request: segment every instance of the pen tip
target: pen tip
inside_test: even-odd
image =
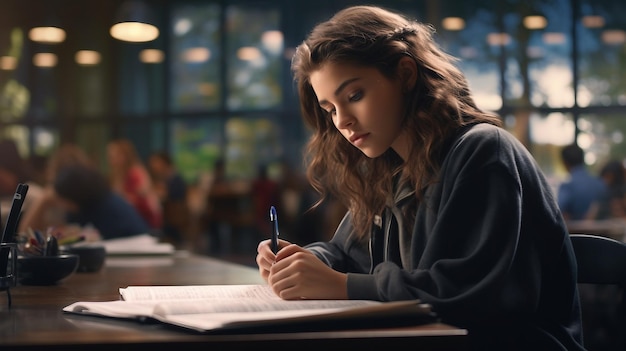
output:
[[[270,219],[271,220],[273,221],[276,217],[276,210],[274,206],[271,206],[270,209],[269,213]]]

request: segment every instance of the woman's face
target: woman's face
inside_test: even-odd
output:
[[[112,144],[108,146],[107,151],[108,161],[111,166],[116,166],[114,167],[120,166],[122,165],[124,160],[124,156],[121,151],[121,148],[117,147],[118,146]]]
[[[327,63],[310,75],[310,82],[322,109],[326,111],[337,129],[349,142],[363,152],[367,157],[374,158],[379,156],[391,147],[404,159],[408,155],[407,138],[402,134],[403,106],[403,87],[400,79],[390,80],[373,67],[331,63]]]

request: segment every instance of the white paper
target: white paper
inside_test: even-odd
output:
[[[175,248],[172,244],[159,242],[157,238],[149,234],[142,234],[128,237],[104,240],[102,242],[108,255],[170,255],[175,252]]]
[[[263,300],[267,300],[282,301],[267,285],[260,285],[252,284],[250,285],[197,285],[175,286],[133,286],[119,289],[120,295],[125,301],[139,301],[154,300],[158,301],[167,300],[186,300],[191,299],[195,300],[206,299],[222,299],[227,298],[231,299],[248,298],[255,298]]]
[[[167,323],[201,331],[206,331],[218,329],[268,325],[279,322],[292,322],[309,321],[317,317],[329,319],[371,315],[383,316],[388,318],[408,313],[417,313],[425,315],[430,313],[430,306],[421,304],[417,300],[387,303],[365,300],[284,300],[275,295],[267,285],[191,285],[189,286],[132,286],[119,289],[121,300],[94,302],[77,302],[62,308],[65,312],[123,318],[139,319],[152,318]]]

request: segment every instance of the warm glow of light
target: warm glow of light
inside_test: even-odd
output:
[[[276,30],[270,30],[264,32],[261,37],[261,40],[265,48],[272,53],[277,55],[282,52],[283,44],[283,32]]]
[[[566,36],[562,33],[556,32],[548,32],[543,34],[542,38],[544,43],[553,45],[564,44],[566,40]]]
[[[15,57],[9,56],[3,56],[1,57],[0,58],[0,69],[8,71],[13,70],[17,67],[17,60]]]
[[[590,15],[582,17],[582,21],[583,25],[588,28],[599,28],[604,27],[605,23],[605,19],[601,16],[597,15]]]
[[[64,41],[66,37],[66,33],[63,29],[56,27],[34,27],[29,32],[29,37],[32,41],[44,43],[59,43]]]
[[[33,56],[33,64],[38,67],[44,68],[48,68],[56,66],[58,59],[56,55],[52,53],[38,53]]]
[[[155,26],[150,24],[138,22],[124,22],[116,24],[111,27],[110,32],[111,36],[119,40],[131,42],[146,42],[151,41],[157,38],[159,34],[159,29]]]
[[[205,62],[209,60],[211,56],[210,49],[203,47],[197,47],[195,48],[191,48],[184,51],[182,55],[182,61],[190,63],[200,63]]]
[[[616,30],[604,30],[602,33],[602,42],[608,45],[620,45],[626,43],[626,33],[624,30],[620,30],[614,29]]]
[[[161,63],[164,59],[164,52],[160,50],[156,49],[145,49],[140,52],[139,57],[140,57],[140,61],[146,63]]]
[[[527,16],[523,19],[523,23],[526,28],[531,30],[542,29],[546,27],[547,25],[547,19],[543,16],[533,15],[535,16]]]
[[[509,44],[511,40],[511,37],[506,33],[489,33],[487,36],[487,41],[489,45],[496,46],[504,46]]]
[[[451,31],[457,31],[461,30],[465,28],[465,20],[459,17],[447,17],[442,20],[442,25],[444,29]]]
[[[75,57],[75,61],[80,65],[88,66],[92,65],[96,65],[100,63],[101,59],[101,55],[99,52],[91,50],[81,50],[76,53]]]
[[[254,47],[241,47],[237,52],[237,56],[240,60],[245,61],[253,61],[258,59],[262,56],[258,48]]]

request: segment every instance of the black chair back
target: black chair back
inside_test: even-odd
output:
[[[580,234],[571,234],[571,239],[578,265],[578,282],[588,284],[608,284],[626,286],[626,243],[618,241],[614,239],[598,235]]]
[[[585,346],[590,350],[610,350],[621,351],[626,349],[626,338],[623,333],[626,329],[626,243],[611,238],[598,235],[582,234],[572,234],[570,235],[578,266],[578,281],[580,289],[584,338]]]

